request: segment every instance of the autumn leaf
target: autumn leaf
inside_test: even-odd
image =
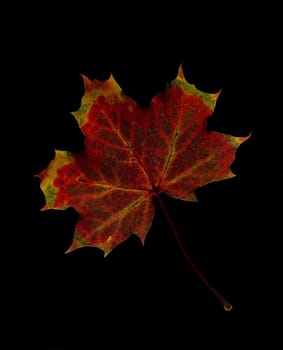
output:
[[[186,201],[197,201],[195,191],[198,187],[234,176],[230,168],[239,145],[248,138],[242,137],[235,137],[206,129],[207,118],[213,113],[220,92],[215,94],[204,93],[186,81],[180,65],[176,78],[167,85],[165,89],[153,98],[148,108],[143,108],[123,92],[121,88],[112,75],[107,81],[90,80],[83,75],[85,90],[80,109],[73,113],[85,136],[85,150],[78,153],[63,151],[56,151],[56,155],[47,168],[39,174],[42,189],[46,198],[46,209],[51,208],[62,209],[72,206],[80,213],[73,242],[68,251],[87,245],[99,247],[107,254],[116,246],[134,232],[143,242],[152,223],[155,211],[153,197],[155,195],[166,213],[166,209],[160,198],[161,193]]]
[[[142,108],[129,97],[124,94],[112,75],[107,81],[90,81],[84,76],[85,91],[80,110],[74,114],[85,136],[85,150],[79,153],[73,153],[65,151],[56,151],[56,156],[39,176],[41,180],[41,186],[46,198],[46,208],[63,209],[72,205],[80,214],[72,247],[69,250],[86,245],[97,246],[107,253],[132,233],[137,234],[143,242],[152,222],[154,214],[153,196],[163,193],[175,198],[187,201],[196,201],[195,189],[208,183],[225,179],[234,176],[230,169],[237,148],[246,138],[241,138],[206,130],[206,119],[213,111],[219,94],[210,94],[199,91],[185,80],[180,66],[177,78],[155,97],[148,108]]]

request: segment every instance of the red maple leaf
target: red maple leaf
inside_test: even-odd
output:
[[[132,99],[124,94],[112,75],[107,81],[90,80],[83,76],[85,87],[85,91],[80,110],[74,113],[85,136],[85,150],[79,153],[72,153],[65,151],[56,151],[56,155],[47,168],[39,175],[41,179],[41,187],[46,197],[46,209],[51,208],[61,209],[72,206],[80,213],[72,246],[68,251],[87,245],[96,246],[108,253],[118,244],[134,233],[140,237],[143,242],[152,223],[155,211],[153,197],[157,197],[175,234],[179,244],[184,254],[201,278],[208,284],[184,250],[168,213],[160,197],[160,192],[175,198],[187,201],[196,201],[195,189],[208,183],[225,179],[234,176],[230,169],[237,148],[245,139],[211,131],[206,128],[206,120],[212,113],[220,93],[210,94],[199,91],[185,80],[180,66],[177,77],[161,92],[153,98],[149,108],[142,108]]]

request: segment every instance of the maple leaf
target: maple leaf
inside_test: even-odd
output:
[[[83,75],[85,90],[80,109],[73,113],[85,136],[85,150],[78,153],[56,150],[56,155],[47,168],[39,174],[42,189],[46,198],[46,205],[44,209],[52,208],[63,209],[70,206],[74,207],[80,215],[78,219],[72,245],[68,251],[87,245],[99,247],[107,254],[132,233],[138,235],[143,243],[152,223],[155,211],[153,197],[156,196],[173,230],[174,226],[160,196],[160,192],[185,201],[197,201],[195,194],[196,188],[215,181],[219,181],[233,176],[230,166],[234,159],[237,148],[248,137],[235,137],[206,129],[207,118],[212,114],[220,92],[211,94],[200,91],[185,80],[181,64],[176,78],[166,85],[165,89],[156,95],[148,108],[142,108],[131,98],[124,93],[112,74],[107,81],[90,80]],[[174,232],[178,241],[177,232]]]

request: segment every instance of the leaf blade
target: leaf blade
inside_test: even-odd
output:
[[[78,153],[56,151],[55,157],[40,175],[42,189],[47,199],[45,208],[65,208],[69,206],[76,208],[80,215],[77,225],[73,244],[69,251],[85,245],[94,245],[102,249],[108,254],[114,247],[133,233],[137,234],[143,242],[152,222],[154,214],[153,195],[163,192],[174,198],[190,201],[196,201],[195,189],[206,184],[234,176],[230,168],[238,146],[247,139],[218,133],[206,129],[207,118],[212,114],[220,93],[210,94],[199,91],[185,80],[181,65],[177,77],[162,91],[152,99],[151,105],[147,108],[142,108],[132,99],[124,94],[112,75],[107,81],[91,81],[84,77],[85,91],[80,110],[73,113],[77,120],[85,137],[85,149]]]

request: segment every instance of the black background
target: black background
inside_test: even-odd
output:
[[[277,342],[280,337],[280,303],[279,292],[281,251],[279,242],[282,231],[282,154],[280,116],[280,105],[273,79],[277,77],[277,53],[272,47],[260,20],[240,9],[207,9],[205,17],[202,8],[176,6],[154,12],[138,6],[129,10],[111,7],[112,18],[108,9],[87,11],[77,7],[77,17],[50,18],[42,25],[40,17],[34,29],[41,28],[40,35],[34,36],[32,56],[29,61],[28,80],[32,102],[29,111],[30,131],[28,140],[31,169],[27,171],[26,187],[31,193],[30,221],[24,231],[24,245],[21,249],[16,284],[19,292],[13,303],[15,313],[12,322],[15,338],[32,349],[44,349],[57,345],[63,348],[88,349],[122,348],[131,349],[222,349],[257,348],[259,344]],[[207,278],[235,306],[231,312],[225,312],[217,300],[196,276],[179,251],[173,235],[158,205],[153,223],[144,246],[134,234],[105,258],[98,248],[84,248],[69,254],[64,254],[72,240],[77,214],[75,210],[41,212],[45,200],[35,174],[45,168],[54,155],[54,149],[62,149],[78,152],[83,148],[83,136],[71,113],[79,108],[83,90],[81,73],[92,79],[106,80],[112,72],[125,93],[145,107],[167,82],[175,78],[181,62],[187,79],[205,92],[215,92],[222,88],[214,114],[208,118],[208,128],[235,136],[246,136],[252,131],[251,138],[239,147],[232,169],[236,176],[232,179],[211,184],[197,190],[198,203],[185,202],[163,197],[188,251]]]

